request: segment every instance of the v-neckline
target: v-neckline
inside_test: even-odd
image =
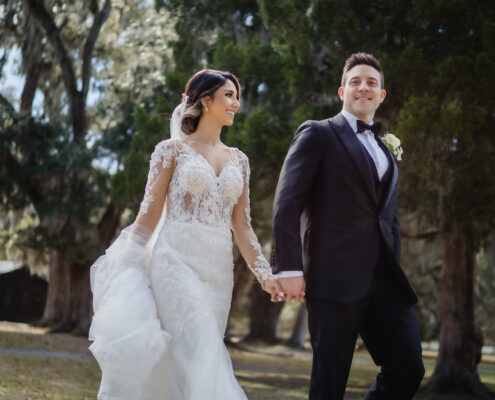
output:
[[[228,161],[224,163],[224,164],[220,170],[217,174],[214,168],[206,158],[200,153],[194,149],[191,145],[186,142],[182,140],[181,142],[187,146],[190,150],[192,152],[204,161],[209,167],[211,171],[216,178],[219,178],[228,165],[233,162],[233,153],[232,148],[228,147],[230,156]]]

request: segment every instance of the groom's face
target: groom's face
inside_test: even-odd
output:
[[[344,87],[339,88],[338,93],[343,103],[343,108],[366,123],[370,123],[373,119],[375,111],[384,100],[387,92],[381,86],[381,76],[379,72],[371,66],[364,64],[354,66],[347,73]]]

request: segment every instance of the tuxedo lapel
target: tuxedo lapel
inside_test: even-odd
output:
[[[390,200],[394,189],[396,187],[398,179],[398,171],[396,162],[390,151],[386,145],[381,138],[376,135],[378,139],[377,142],[384,152],[387,157],[389,162],[392,169],[391,174],[392,174],[388,184],[385,190],[385,194],[384,199],[380,207],[380,211],[386,208],[386,206]]]
[[[362,177],[370,193],[376,204],[378,204],[376,193],[373,182],[373,176],[367,160],[364,148],[357,137],[356,133],[352,129],[343,115],[340,113],[330,120],[335,124],[337,133],[347,152],[353,161]]]

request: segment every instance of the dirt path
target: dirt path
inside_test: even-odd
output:
[[[93,357],[86,355],[56,351],[42,350],[22,348],[8,348],[0,347],[0,354],[15,355],[33,356],[40,357],[59,358],[72,359],[80,359],[93,360]]]

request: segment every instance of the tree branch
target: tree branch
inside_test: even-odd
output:
[[[43,0],[27,0],[30,12],[31,12],[45,30],[48,38],[54,47],[56,53],[57,53],[62,71],[63,78],[69,97],[73,98],[77,91],[77,87],[74,70],[71,59],[69,56],[61,38],[60,32],[55,23],[52,17],[45,8]]]
[[[85,101],[89,90],[89,84],[91,76],[91,64],[92,56],[95,44],[102,26],[108,17],[111,9],[111,0],[106,0],[103,8],[95,14],[94,21],[89,33],[84,44],[83,55],[82,80],[82,89],[83,101]],[[95,8],[93,3],[91,9],[92,11]],[[96,10],[98,10],[97,3],[96,5]]]
[[[90,4],[89,5],[90,11],[94,14],[98,13],[99,9],[98,4],[98,0],[90,0]]]
[[[38,58],[32,59],[26,69],[26,77],[23,89],[21,96],[21,100],[20,113],[27,113],[31,114],[32,106],[38,83],[42,67],[42,60]]]
[[[2,56],[0,58],[0,72],[2,71],[4,66],[6,63],[8,59],[8,50],[5,49],[1,49],[3,50]]]

